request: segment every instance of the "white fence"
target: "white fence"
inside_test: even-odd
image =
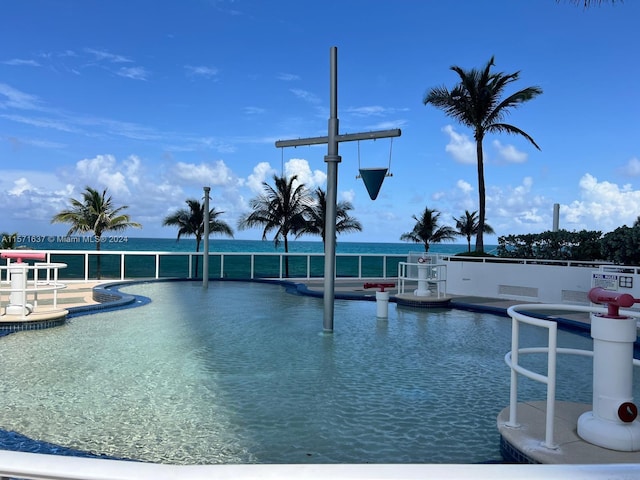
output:
[[[115,251],[56,250],[45,251],[47,263],[62,262],[68,265],[63,280],[77,280],[110,279],[121,280],[139,278],[201,278],[204,253],[198,252]],[[320,253],[209,252],[209,277],[245,279],[268,278],[321,278],[324,273],[324,254]],[[407,259],[407,255],[385,254],[336,254],[336,273],[337,277],[362,278],[394,278],[397,274],[397,263]]]

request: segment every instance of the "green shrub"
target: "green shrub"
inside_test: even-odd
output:
[[[570,232],[565,230],[548,231],[537,234],[512,235],[499,237],[497,253],[499,257],[556,260],[572,260],[589,261],[598,260],[602,258],[600,241],[602,236],[601,231],[588,231]]]

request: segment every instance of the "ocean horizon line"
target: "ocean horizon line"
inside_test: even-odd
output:
[[[161,237],[136,237],[114,234],[104,236],[97,241],[95,236],[87,235],[68,236],[64,235],[35,236],[23,235],[17,238],[16,247],[43,250],[95,250],[99,241],[100,251],[133,251],[196,252],[196,240],[192,237],[184,237],[180,239]],[[339,240],[336,245],[336,253],[405,255],[410,253],[423,252],[424,248],[422,244],[406,242],[370,242],[344,241]],[[284,252],[283,242],[276,248],[273,240],[209,238],[209,252],[243,252],[280,253]],[[289,253],[321,253],[325,250],[322,240],[289,240]],[[468,251],[467,243],[430,243],[429,253],[454,254]],[[487,251],[495,250],[498,245],[486,245]],[[201,242],[199,251],[202,252],[204,242]]]

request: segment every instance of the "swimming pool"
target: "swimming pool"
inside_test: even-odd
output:
[[[322,335],[322,299],[287,294],[283,287],[259,283],[212,282],[206,291],[199,282],[164,282],[133,285],[120,290],[154,299],[143,307],[73,318],[64,326],[47,330],[16,333],[0,339],[0,371],[6,372],[0,403],[0,428],[80,450],[146,461],[180,464],[251,463],[468,463],[500,460],[496,415],[509,401],[509,371],[502,358],[510,348],[510,320],[493,315],[454,310],[406,310],[391,306],[388,320],[375,319],[375,303],[336,300],[334,335]],[[582,358],[567,358],[560,366],[557,398],[590,403],[591,388],[590,364]],[[559,345],[590,349],[591,339],[561,331]],[[521,398],[544,399],[544,388],[533,382],[523,382]],[[543,344],[546,333],[532,329],[522,334],[533,345]]]

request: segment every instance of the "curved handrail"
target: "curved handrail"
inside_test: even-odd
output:
[[[517,416],[517,378],[518,374],[547,385],[546,416],[545,439],[543,446],[552,449],[557,448],[553,440],[555,409],[556,367],[556,358],[558,353],[588,356],[593,356],[593,351],[557,347],[557,322],[554,320],[538,318],[530,316],[525,312],[548,311],[581,312],[607,314],[607,307],[567,305],[563,304],[520,304],[508,307],[507,312],[512,319],[512,350],[505,355],[505,362],[511,369],[510,403],[509,412],[509,419],[506,425],[510,427],[518,427]],[[519,348],[519,323],[523,323],[548,329],[548,347],[535,347]],[[518,362],[520,354],[531,354],[533,353],[546,353],[548,357],[547,364],[547,376],[522,367]],[[629,310],[621,310],[620,314],[635,318],[640,318],[640,312]],[[634,366],[640,366],[640,360],[633,359]]]

